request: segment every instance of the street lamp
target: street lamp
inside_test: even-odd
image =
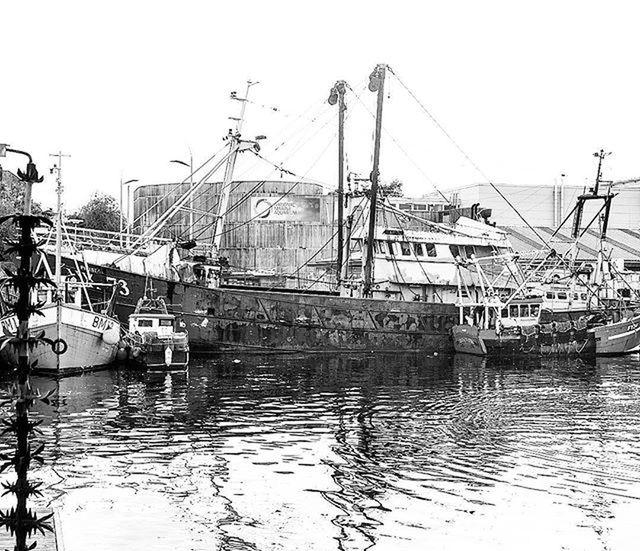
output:
[[[192,192],[194,183],[193,178],[193,156],[191,151],[189,148],[190,156],[190,163],[188,164],[183,161],[174,159],[169,162],[172,163],[179,164],[189,168],[190,172],[190,187],[189,210],[189,240],[193,239],[194,224],[193,213],[193,196]]]
[[[29,215],[31,214],[31,206],[32,184],[42,182],[44,178],[39,176],[35,163],[34,163],[31,155],[27,152],[9,147],[7,144],[0,144],[0,157],[6,157],[6,153],[13,153],[28,157],[28,161],[26,169],[23,173],[19,168],[17,172],[18,177],[25,183],[24,214]]]
[[[139,181],[136,179],[131,179],[124,182],[121,176],[120,185],[120,246],[123,247],[123,233],[124,227],[123,204],[123,187],[128,185]],[[127,212],[126,216],[127,224],[127,233],[129,233],[130,207],[130,189],[131,188],[127,187]],[[127,237],[127,246],[130,240]]]

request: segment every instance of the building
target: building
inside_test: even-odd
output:
[[[493,219],[499,226],[526,227],[524,220],[516,213],[516,209],[527,222],[533,226],[557,228],[571,212],[576,203],[577,197],[589,191],[588,186],[565,185],[541,186],[510,184],[495,184],[495,188],[486,182],[462,187],[445,192],[453,205],[463,207],[478,204],[493,211]],[[638,229],[640,222],[638,215],[640,211],[640,188],[637,184],[614,188],[617,195],[612,204],[610,227],[615,228]],[[596,213],[597,209],[595,205],[588,205],[583,220],[587,223]],[[510,207],[506,200],[514,207]]]
[[[255,271],[280,278],[270,280],[275,284],[293,287],[304,286],[305,279],[309,279],[314,272],[305,265],[322,250],[321,257],[333,257],[335,253],[334,195],[323,194],[322,186],[316,183],[282,180],[262,181],[237,181],[232,183],[221,243],[221,256],[226,257],[232,269]],[[183,241],[191,239],[204,244],[212,242],[215,217],[222,183],[204,183],[204,190],[195,195],[192,206],[194,227],[190,230],[190,210],[186,209],[177,214],[163,230],[163,236]],[[134,232],[144,231],[181,196],[189,190],[189,184],[160,184],[140,186],[134,191]]]

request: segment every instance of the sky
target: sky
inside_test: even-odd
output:
[[[243,136],[266,135],[261,152],[272,162],[333,189],[337,179],[336,110],[325,102],[330,88],[337,79],[345,79],[356,93],[348,92],[347,148],[348,170],[367,176],[371,170],[374,94],[366,90],[368,76],[378,62],[392,67],[386,83],[381,168],[382,180],[402,179],[407,194],[415,196],[484,181],[551,186],[564,173],[567,183],[582,184],[595,175],[593,152],[603,148],[614,153],[607,159],[605,177],[615,180],[640,176],[640,126],[637,22],[640,9],[633,2],[503,1],[392,2],[331,0],[302,2],[245,0],[241,2],[181,1],[40,2],[4,0],[1,5],[0,54],[0,142],[31,152],[45,180],[33,193],[46,206],[54,203],[51,153],[61,150],[72,157],[63,161],[66,208],[77,208],[97,190],[118,197],[121,178],[144,184],[179,181],[187,176],[184,167],[168,161],[178,159],[188,163],[191,151],[196,166],[219,150],[239,104],[228,99],[234,89],[242,96],[247,78],[260,83],[252,87]],[[239,163],[235,176],[249,179],[275,176],[271,166],[245,157]],[[455,146],[405,90],[403,83],[455,141]],[[0,159],[0,165],[13,170],[23,163],[14,156]]]

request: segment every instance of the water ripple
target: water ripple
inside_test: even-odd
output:
[[[33,414],[43,420],[46,463],[36,474],[47,487],[42,502],[60,508],[68,550],[116,548],[140,541],[158,550],[393,549],[455,548],[490,549],[631,549],[631,530],[640,509],[640,359],[635,357],[586,363],[579,361],[538,361],[505,365],[470,357],[377,356],[275,357],[196,359],[188,373],[146,373],[112,370],[60,380],[36,379],[37,387],[59,389],[53,407],[40,407]]]

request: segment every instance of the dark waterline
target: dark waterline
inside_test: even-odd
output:
[[[579,360],[552,360],[502,365],[471,357],[440,358],[413,356],[374,355],[370,356],[252,356],[194,359],[188,373],[147,373],[110,370],[58,380],[34,377],[34,384],[43,390],[58,385],[59,399],[52,408],[40,407],[34,413],[43,419],[46,464],[33,473],[46,484],[44,504],[59,508],[67,550],[111,550],[124,546],[157,550],[346,549],[632,549],[640,506],[640,359],[636,356],[585,363]]]

